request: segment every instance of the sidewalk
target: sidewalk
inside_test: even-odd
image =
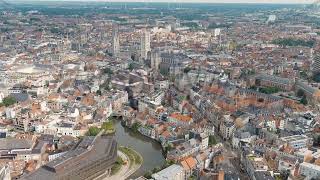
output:
[[[137,165],[137,164],[132,165],[131,169],[130,166],[130,164],[133,162],[130,162],[129,157],[124,153],[120,151],[118,151],[118,156],[120,156],[123,160],[128,162],[127,164],[122,166],[121,168],[116,174],[109,177],[107,177],[103,180],[123,180],[127,179],[127,178],[138,170],[141,166],[141,164]]]

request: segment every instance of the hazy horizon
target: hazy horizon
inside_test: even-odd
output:
[[[8,2],[32,2],[32,1],[36,2],[43,1],[41,2],[50,1],[72,1],[91,2],[142,2],[147,3],[158,2],[169,3],[167,2],[174,3],[245,3],[274,4],[309,4],[314,2],[317,0],[175,0],[169,1],[171,0],[5,0]]]

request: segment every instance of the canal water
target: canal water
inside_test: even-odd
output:
[[[165,163],[165,159],[162,154],[162,152],[161,145],[157,142],[149,138],[137,133],[132,132],[130,129],[122,126],[120,120],[113,121],[115,122],[114,123],[116,128],[116,134],[115,136],[117,141],[120,146],[126,146],[131,148],[140,153],[143,158],[143,163],[139,170],[133,174],[130,178],[136,178],[142,176],[147,172],[150,171],[156,167],[160,167]]]

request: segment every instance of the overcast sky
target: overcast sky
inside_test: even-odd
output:
[[[153,1],[162,2],[201,2],[199,1],[204,2],[221,3],[311,3],[315,1],[316,0],[170,0],[172,1],[168,0],[119,0],[117,1],[127,2],[131,1],[138,2],[136,1],[147,2],[155,2]]]
[[[168,0],[118,0],[119,2],[139,2],[178,2],[204,2],[221,3],[311,3],[315,1],[316,0],[170,0],[172,1]],[[100,0],[101,1],[108,1],[108,0]],[[114,1],[113,0],[109,0],[110,1]],[[90,0],[86,0],[88,1]],[[116,2],[117,0],[115,0]]]
[[[195,3],[199,2],[208,3],[284,3],[289,4],[303,3],[303,4],[307,3],[311,3],[317,0],[35,0],[38,1],[84,1],[88,2],[92,1],[109,2],[152,2],[183,2],[188,3],[192,2]],[[34,0],[16,0],[19,1],[36,1]],[[10,1],[15,1],[13,0],[7,0]]]

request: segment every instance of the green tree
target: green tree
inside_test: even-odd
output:
[[[97,90],[96,94],[100,96],[102,95],[102,93],[100,89],[98,90]]]
[[[283,180],[287,180],[290,174],[290,171],[288,171],[282,170],[280,173],[280,178]]]
[[[161,169],[160,167],[155,167],[152,171],[153,174],[158,172],[162,170]]]
[[[187,73],[192,70],[191,69],[190,67],[189,67],[185,67],[183,71],[185,72],[183,73]]]
[[[114,126],[112,122],[105,122],[103,123],[101,128],[105,130],[106,131],[114,131],[115,130]]]
[[[151,179],[152,177],[152,173],[153,172],[149,171],[148,172],[144,174],[144,177],[148,179]]]
[[[131,55],[131,60],[135,61],[135,55]]]
[[[87,133],[85,134],[88,136],[97,136],[95,135],[100,134],[98,133],[102,130],[97,127],[90,127]]]
[[[136,134],[141,126],[141,124],[137,122],[136,122],[134,123],[133,123],[132,127],[131,127],[133,132],[136,132]]]
[[[304,97],[305,95],[304,91],[300,89],[299,89],[297,93],[297,96],[300,97]]]
[[[316,135],[313,137],[313,145],[316,146],[320,146],[320,134]]]
[[[232,41],[229,43],[229,47],[228,45],[229,50],[233,51],[236,50],[236,49],[238,45],[236,41]]]
[[[112,17],[112,19],[115,21],[124,22],[128,21],[126,19],[118,17],[119,16],[114,16],[116,17]]]
[[[268,94],[272,94],[276,93],[280,91],[280,89],[276,87],[263,87],[265,88],[261,88],[258,90],[262,93]]]
[[[312,47],[316,44],[316,41],[314,40],[305,40],[301,39],[287,38],[283,38],[281,39],[276,39],[271,42],[274,44],[276,44],[282,46],[302,46],[311,48]]]
[[[208,29],[223,28],[229,28],[232,26],[229,24],[221,24],[211,23],[208,27]]]
[[[128,67],[128,68],[131,72],[134,68],[134,64],[132,63],[130,63]]]
[[[41,21],[39,18],[35,17],[31,17],[30,20],[31,21]]]
[[[301,104],[307,105],[308,103],[306,96],[303,96],[301,100],[300,101]]]
[[[320,74],[317,74],[312,77],[312,78],[314,81],[319,83],[320,81]]]
[[[108,80],[105,82],[101,85],[100,84],[100,89],[103,89],[107,91],[110,90],[109,83],[110,85],[110,80]]]
[[[172,145],[170,144],[168,144],[164,149],[164,154],[166,154],[173,149]]]
[[[58,28],[60,27],[54,27],[50,29],[50,32],[54,34],[62,34],[62,31]]]
[[[111,75],[113,74],[113,72],[110,68],[106,67],[108,68],[103,69],[103,73]]]
[[[217,142],[214,136],[212,135],[210,135],[209,138],[209,144],[210,146],[213,145],[217,144]]]
[[[162,169],[164,169],[176,163],[172,160],[167,160],[166,162],[162,167]]]
[[[186,23],[182,23],[182,25],[190,28],[195,29],[199,27],[199,25],[197,23],[193,22],[188,22]]]
[[[17,102],[15,98],[11,96],[7,96],[9,97],[5,97],[3,100],[3,101],[0,105],[1,106],[2,103],[2,107],[3,106],[6,106],[7,107],[12,105],[16,103]]]
[[[111,174],[113,175],[116,174],[121,168],[123,164],[124,166],[124,161],[119,157],[117,157],[117,159],[115,163],[112,167],[111,170]]]
[[[257,90],[257,87],[254,85],[252,86],[248,89]]]

